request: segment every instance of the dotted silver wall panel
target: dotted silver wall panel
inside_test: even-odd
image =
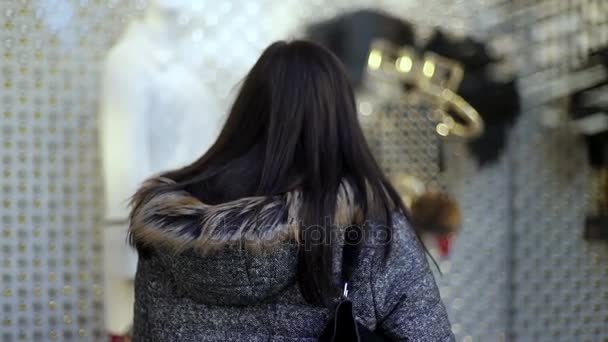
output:
[[[2,104],[0,111],[0,193],[0,340],[4,342],[19,341],[101,341],[106,339],[103,325],[101,245],[99,226],[101,188],[97,147],[97,103],[100,61],[128,13],[136,12],[132,5],[117,10],[108,7],[105,1],[15,1],[0,1],[0,100]]]
[[[378,105],[370,115],[361,115],[360,120],[368,138],[375,157],[389,177],[398,177],[403,174],[416,177],[432,188],[439,189],[444,188],[439,167],[440,151],[440,137],[434,132],[435,124],[430,118],[428,107],[417,105],[411,105],[404,102],[389,102]]]
[[[516,341],[607,341],[608,333],[608,249],[604,242],[584,242],[582,233],[588,206],[589,169],[585,154],[584,142],[567,132],[552,132],[540,127],[533,114],[524,117],[517,130],[517,138],[529,143],[515,148],[514,221],[514,270],[511,282],[513,286],[513,335]]]
[[[516,128],[512,149],[514,172],[514,186],[512,302],[512,332],[515,341],[608,341],[608,247],[605,242],[588,242],[582,239],[585,216],[592,207],[592,189],[596,180],[591,175],[584,141],[567,130],[553,130],[542,127],[539,107],[543,100],[559,96],[568,85],[564,77],[583,64],[589,51],[608,43],[608,3],[601,1],[520,1],[513,5],[514,35],[523,43],[512,57],[518,59],[522,86],[525,90],[523,116]]]
[[[479,169],[463,143],[452,143],[446,147],[446,170],[444,178],[448,190],[459,203],[463,219],[461,230],[457,235],[448,258],[439,263],[444,275],[436,275],[442,296],[451,318],[453,331],[459,341],[505,341],[509,327],[509,266],[510,251],[509,238],[511,209],[510,204],[510,167],[508,155],[504,155],[495,163]]]

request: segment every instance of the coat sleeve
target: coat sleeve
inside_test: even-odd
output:
[[[150,341],[154,340],[152,330],[154,325],[153,318],[154,303],[162,299],[166,296],[170,296],[170,286],[169,277],[162,262],[159,257],[149,252],[143,253],[140,250],[134,286],[135,295],[134,310],[133,333],[133,342],[139,342]]]
[[[396,214],[393,218],[393,232],[391,244],[388,254],[384,255],[383,248],[376,249],[371,275],[372,290],[379,330],[394,341],[414,341],[418,342],[429,341],[455,341],[448,318],[446,310],[441,300],[439,292],[421,244],[404,216]]]

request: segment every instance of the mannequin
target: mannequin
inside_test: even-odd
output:
[[[192,28],[183,22],[184,15],[191,15],[192,0],[153,0],[143,19],[131,23],[116,45],[109,52],[105,64],[99,121],[105,196],[104,221],[105,285],[107,311],[106,318],[106,327],[110,332],[117,333],[124,331],[132,320],[133,287],[127,279],[133,279],[137,263],[137,254],[125,244],[128,213],[127,202],[142,181],[154,174],[190,163],[205,153],[215,139],[223,121],[220,100],[214,97],[203,81],[204,72],[196,44],[192,40]]]
[[[105,183],[105,209],[104,218],[108,221],[118,222],[127,220],[127,200],[142,181],[153,174],[187,164],[202,155],[216,138],[222,123],[222,114],[218,100],[211,97],[212,93],[203,82],[200,61],[193,60],[193,56],[197,56],[196,47],[192,42],[189,27],[181,22],[180,15],[190,13],[192,0],[154,0],[143,19],[132,23],[119,41],[111,50],[106,60],[100,116],[104,179]]]

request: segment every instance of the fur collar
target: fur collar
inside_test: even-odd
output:
[[[298,241],[299,234],[298,215],[301,203],[301,192],[295,191],[271,197],[247,197],[224,203],[213,205],[204,203],[184,190],[176,190],[170,186],[176,183],[165,177],[156,177],[145,182],[132,198],[129,233],[132,245],[142,246],[163,246],[177,253],[193,248],[197,253],[203,253],[229,246],[237,246],[249,249],[259,249],[266,248],[285,241]],[[360,210],[354,200],[353,190],[348,183],[342,182],[339,188],[336,201],[335,225],[344,225],[353,223],[360,215]]]

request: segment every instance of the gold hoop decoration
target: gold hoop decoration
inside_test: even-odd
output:
[[[459,95],[453,91],[447,88],[443,89],[433,86],[429,86],[420,89],[429,94],[440,101],[438,108],[436,112],[437,116],[435,119],[438,122],[436,126],[436,133],[443,137],[454,137],[468,139],[473,139],[479,137],[483,132],[484,128],[483,121],[479,113],[465,100]],[[448,110],[458,116],[465,124],[458,123],[452,115],[448,114]]]
[[[436,133],[443,137],[454,137],[468,139],[472,139],[480,136],[483,132],[483,121],[478,111],[459,95],[454,91],[459,87],[464,75],[464,70],[461,64],[453,60],[443,57],[431,52],[427,52],[424,56],[421,76],[418,84],[421,91],[429,95],[435,100],[438,107],[435,119],[437,123],[436,128]],[[449,112],[457,115],[460,120],[456,120]],[[465,122],[463,125],[458,121]]]
[[[404,46],[398,47],[387,41],[381,39],[372,41],[370,52],[368,56],[367,74],[376,80],[375,86],[381,88],[381,96],[390,98],[403,93],[399,85],[405,83],[413,86],[419,91],[406,94],[408,100],[414,95],[425,95],[431,103],[438,107],[432,118],[437,122],[436,133],[443,137],[454,137],[468,139],[476,138],[482,134],[484,126],[480,114],[465,100],[455,92],[462,80],[464,73],[462,65],[455,61],[427,51],[421,59],[413,48]],[[456,120],[450,113],[456,114],[460,120]],[[464,121],[465,124],[458,123]]]

